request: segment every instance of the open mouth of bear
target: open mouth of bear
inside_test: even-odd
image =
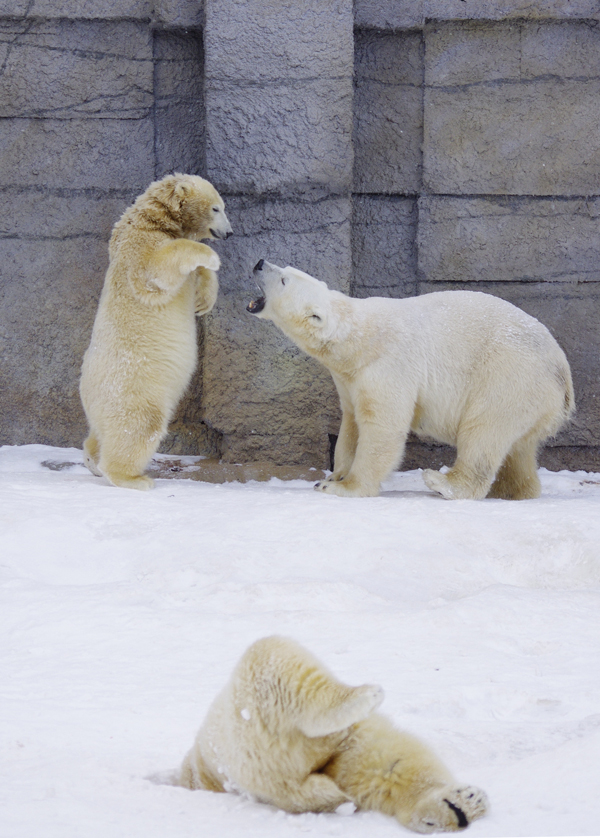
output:
[[[264,296],[260,296],[255,300],[253,300],[247,305],[246,310],[251,313],[256,314],[263,310],[265,306],[266,302],[266,298]]]

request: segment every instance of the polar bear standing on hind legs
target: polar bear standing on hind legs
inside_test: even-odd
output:
[[[447,473],[426,469],[422,475],[428,487],[448,499],[522,499],[539,497],[541,489],[537,471],[537,451],[542,442],[557,432],[574,411],[574,395],[568,360],[550,333],[540,322],[504,300],[481,292],[444,291],[406,299],[353,299],[328,288],[324,283],[292,267],[281,268],[260,259],[253,272],[263,295],[248,305],[247,310],[259,317],[272,320],[291,340],[330,369],[341,400],[342,418],[331,477],[314,487],[324,493],[355,497],[376,496],[384,479],[401,463],[408,431],[457,447],[456,462]]]
[[[143,490],[153,487],[153,481],[143,472],[167,431],[167,426],[198,362],[195,316],[209,313],[217,299],[219,258],[216,252],[197,239],[213,238],[226,239],[232,232],[221,197],[209,182],[197,176],[173,174],[151,184],[115,224],[109,246],[109,264],[90,343],[83,360],[80,392],[90,430],[84,445],[84,462],[94,475],[106,477],[113,485]]]
[[[359,809],[382,811],[416,832],[457,831],[487,811],[487,796],[479,789],[457,785],[451,775],[423,742],[395,728],[387,718],[373,712],[383,700],[383,691],[376,685],[349,687],[336,680],[308,651],[289,639],[273,636],[256,641],[242,657],[225,688],[215,699],[181,768],[178,783],[186,788],[249,793],[258,800],[294,813],[332,811],[351,800]]]

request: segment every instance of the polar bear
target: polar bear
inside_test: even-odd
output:
[[[456,831],[487,812],[487,798],[478,788],[458,786],[446,769],[423,742],[395,728],[387,718],[373,712],[383,700],[383,689],[372,684],[352,688],[341,683],[305,649],[290,639],[273,636],[256,641],[243,655],[224,689],[213,702],[192,747],[183,762],[177,783],[187,788],[248,793],[258,800],[294,813],[332,811],[350,800],[357,808],[380,811],[397,818],[400,823],[417,832]]]
[[[408,431],[457,447],[456,462],[447,473],[426,469],[422,475],[428,487],[446,499],[533,498],[540,496],[540,482],[537,473],[537,450],[543,441],[557,432],[575,410],[573,388],[568,360],[550,333],[540,322],[504,300],[480,292],[444,291],[406,299],[369,298],[356,300],[328,288],[326,284],[292,267],[282,268],[260,259],[253,272],[263,295],[246,307],[256,317],[270,319],[303,350],[327,366],[338,389],[342,410],[342,422],[336,446],[333,474],[314,488],[330,494],[361,497],[378,495],[381,482],[401,463]]]
[[[89,346],[83,359],[80,392],[90,430],[84,445],[84,461],[93,474],[105,476],[113,485],[143,490],[153,487],[153,480],[142,473],[167,432],[167,426],[197,364],[196,316],[209,312],[217,299],[219,258],[215,251],[197,240],[208,238],[226,239],[232,232],[221,197],[209,182],[195,175],[173,174],[151,184],[114,226],[109,247],[109,264]]]

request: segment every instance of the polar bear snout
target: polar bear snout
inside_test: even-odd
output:
[[[228,238],[233,234],[233,230],[229,229],[224,231],[219,230],[213,227],[212,226],[209,230],[211,234],[214,238],[224,240]]]
[[[257,314],[263,310],[266,304],[266,300],[264,296],[260,296],[255,300],[253,300],[247,305],[246,310],[253,314]]]
[[[262,295],[255,300],[253,300],[247,305],[246,310],[253,314],[259,314],[265,308],[266,302],[265,290],[263,286],[263,282],[257,278],[256,281],[262,293]],[[269,263],[266,263],[264,259],[260,259],[253,269],[253,274],[263,271],[265,264],[270,267]]]

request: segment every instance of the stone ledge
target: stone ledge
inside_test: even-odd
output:
[[[476,20],[498,21],[516,19],[539,20],[600,20],[600,9],[596,0],[539,0],[535,3],[530,0],[354,0],[354,21],[356,27],[391,30],[423,28],[426,21],[457,20],[461,21]]]
[[[326,478],[326,472],[320,469],[294,465],[279,466],[266,461],[259,461],[235,464],[224,463],[218,460],[187,457],[183,459],[174,457],[153,460],[147,472],[153,478],[178,480],[187,479],[215,484],[222,484],[232,482],[246,483],[250,481],[266,482],[273,478],[284,481],[299,480],[314,482]],[[600,448],[556,447],[549,446],[541,452],[538,465],[551,471],[570,470],[597,473],[600,469]],[[451,465],[454,459],[454,451],[451,447],[420,442],[409,442],[401,471],[423,468],[436,468]],[[40,464],[51,471],[61,471],[80,466],[82,462],[69,462],[46,460]]]
[[[189,457],[184,460],[175,457],[152,460],[148,473],[155,478],[180,479],[190,479],[198,481],[219,484],[231,482],[245,483],[249,481],[265,482],[274,477],[284,481],[295,480],[316,481],[322,479],[326,476],[324,471],[306,466],[290,465],[275,465],[267,460],[233,464],[222,462],[216,459],[198,459],[191,462]]]
[[[580,446],[556,445],[548,444],[541,449],[538,458],[539,466],[552,471],[558,471],[562,470],[596,472],[600,472],[600,446]],[[421,441],[413,438],[407,443],[405,455],[400,471],[407,471],[420,468],[430,468],[439,469],[444,466],[450,467],[454,462],[456,454],[455,450],[449,446]]]

